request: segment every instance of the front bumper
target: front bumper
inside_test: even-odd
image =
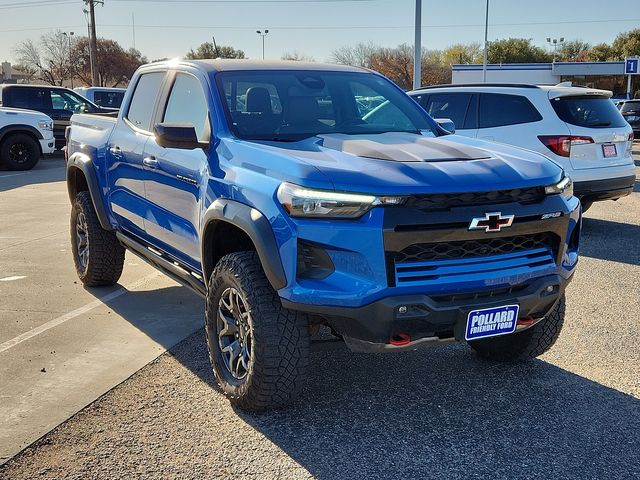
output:
[[[39,139],[40,143],[41,149],[43,155],[46,155],[54,153],[55,149],[55,141],[54,137],[50,137],[52,138]]]
[[[380,352],[388,350],[398,350],[389,341],[401,334],[409,337],[414,342],[422,345],[457,340],[464,341],[467,316],[472,310],[502,306],[508,304],[518,304],[520,308],[519,318],[530,318],[536,321],[546,316],[563,294],[570,280],[565,279],[558,275],[551,275],[536,280],[524,286],[482,292],[477,294],[429,295],[414,295],[389,297],[358,308],[304,306],[306,313],[320,314],[326,319],[331,327],[343,336],[347,345],[352,351],[363,352]],[[301,308],[299,304],[283,301],[285,307],[294,309]]]
[[[589,202],[602,200],[617,199],[628,195],[633,192],[634,186],[636,179],[635,175],[619,177],[607,179],[578,182],[574,183],[574,194],[583,201]]]

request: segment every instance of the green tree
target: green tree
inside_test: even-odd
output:
[[[468,44],[454,44],[444,49],[442,53],[442,63],[446,65],[461,64],[472,64],[481,63],[483,59],[483,51],[479,43],[475,42]]]
[[[635,29],[618,35],[612,44],[612,48],[616,57],[615,60],[624,60],[624,58],[631,56],[640,56],[640,29]]]
[[[576,62],[585,61],[592,46],[587,42],[578,39],[562,43],[557,52],[557,59],[561,61],[569,61]]]
[[[510,38],[490,42],[488,50],[488,59],[489,63],[542,63],[552,61],[552,56],[542,48],[533,45],[532,39],[518,38]]]
[[[592,47],[587,54],[587,59],[590,61],[608,61],[617,60],[617,55],[613,48],[608,44],[604,43],[600,43]]]
[[[200,59],[213,59],[217,58],[238,59],[245,59],[245,54],[242,50],[234,48],[230,46],[219,46],[216,48],[212,42],[204,42],[195,50],[192,49],[187,53],[186,58],[191,60]]]

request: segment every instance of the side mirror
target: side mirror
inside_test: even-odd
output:
[[[455,133],[455,124],[451,119],[445,118],[436,118],[435,121],[440,127],[452,134]]]
[[[195,128],[189,124],[178,124],[160,123],[155,125],[154,130],[156,141],[159,145],[165,148],[173,148],[193,150],[199,148],[204,148],[207,144],[198,140]]]

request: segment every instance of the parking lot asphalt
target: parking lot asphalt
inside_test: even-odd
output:
[[[121,335],[136,331],[142,344],[145,336],[159,348],[172,347],[169,341],[159,342],[148,328],[134,325],[141,317],[154,326],[184,315],[193,319],[196,332],[141,369],[133,361],[129,369],[137,372],[0,467],[0,478],[311,478],[330,479],[353,478],[637,478],[640,474],[640,341],[637,318],[640,313],[640,180],[633,194],[617,202],[597,203],[584,217],[580,264],[567,293],[567,315],[563,332],[553,349],[539,359],[525,364],[504,365],[478,359],[465,344],[398,354],[360,355],[349,353],[341,343],[323,337],[313,343],[308,383],[300,402],[290,409],[267,414],[249,415],[232,409],[214,384],[201,328],[201,302],[162,276],[145,279],[152,271],[130,256],[121,284],[135,286],[120,296],[121,306],[107,303],[85,313],[81,307],[119,288],[99,293],[86,291],[75,283],[67,245],[68,200],[56,166],[47,166],[54,180],[39,180],[44,173],[30,172],[14,187],[0,187],[0,213],[3,219],[0,242],[2,276],[27,278],[0,283],[0,344],[75,309],[76,317],[0,353],[1,432],[31,418],[32,412],[21,409],[20,420],[7,415],[5,403],[26,378],[40,395],[46,390],[31,377],[44,378],[52,371],[62,377],[79,353],[69,344],[62,363],[47,351],[64,338],[81,341],[92,354],[83,359],[90,372],[96,372],[92,362],[118,354],[123,363],[132,352],[119,352],[126,339],[112,333],[114,315]],[[30,209],[33,202],[47,204],[46,225],[20,233],[38,212]],[[99,375],[82,376],[78,367],[76,384],[92,391],[94,399],[107,389],[93,386]],[[56,412],[55,396],[27,400],[32,407],[46,400],[49,411]],[[54,379],[45,386],[61,395]],[[25,261],[29,262],[28,276],[18,267]],[[47,373],[38,371],[47,360]]]

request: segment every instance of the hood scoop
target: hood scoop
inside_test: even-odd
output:
[[[318,135],[322,140],[322,147],[361,157],[400,162],[447,162],[486,159],[490,158],[486,151],[447,140],[443,138],[433,138],[415,134],[399,132],[389,132],[384,134],[361,135],[332,134]]]

